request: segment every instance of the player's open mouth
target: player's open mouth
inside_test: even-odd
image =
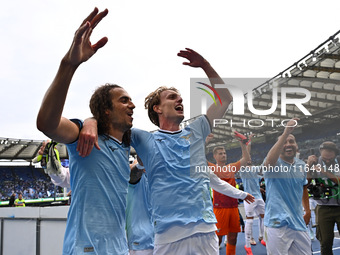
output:
[[[179,104],[181,105],[177,105],[175,108],[176,112],[177,111],[183,112],[183,105]]]

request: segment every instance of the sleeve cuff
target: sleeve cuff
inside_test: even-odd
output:
[[[213,128],[212,129],[211,123],[210,123],[208,118],[206,114],[203,115],[208,123],[208,124],[210,128],[210,132],[208,133],[211,133]]]
[[[77,125],[80,131],[83,127],[83,121],[79,119],[70,119],[70,121],[71,121]]]
[[[71,143],[69,144],[72,144],[78,141],[79,136],[80,132],[83,127],[83,121],[79,119],[70,119],[70,121],[71,121],[77,125],[79,129],[79,133],[77,139]]]

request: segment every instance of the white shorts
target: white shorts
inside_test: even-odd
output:
[[[311,240],[307,231],[299,231],[291,229],[286,226],[278,228],[274,228],[264,227],[264,236],[266,243],[267,255],[297,255],[295,254],[304,255],[312,255],[311,244]]]
[[[158,255],[177,255],[182,254],[189,255],[200,254],[219,255],[219,247],[217,235],[213,231],[208,233],[198,233],[183,239],[177,241],[172,243],[162,244],[155,244],[154,250],[153,254]]]
[[[265,213],[265,202],[262,200],[264,199],[255,199],[255,201],[254,202],[249,204],[245,202],[243,203],[244,205],[245,213],[247,217],[252,217],[260,215]]]
[[[309,198],[309,200],[310,210],[315,211],[316,205],[317,207],[317,203],[313,198]]]
[[[148,249],[146,250],[129,250],[129,255],[153,255],[153,249]]]

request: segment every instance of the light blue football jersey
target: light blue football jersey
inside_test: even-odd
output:
[[[303,188],[308,182],[306,178],[305,164],[302,160],[295,158],[293,164],[288,163],[279,158],[275,167],[270,171],[265,171],[264,175],[266,187],[266,201],[264,222],[265,226],[274,228],[286,226],[294,230],[302,231],[306,231],[306,225],[303,218],[303,209],[302,204]]]
[[[128,249],[125,228],[125,220],[126,200],[130,170],[128,162],[129,152],[130,147],[120,144],[116,141],[108,136],[99,135],[98,141],[101,150],[93,149],[91,153],[88,157],[80,157],[78,152],[76,151],[77,143],[67,145],[70,161],[70,178],[72,194],[72,201],[69,209],[63,249],[63,254],[115,254],[124,255],[128,254]]]
[[[260,171],[260,167],[258,166],[250,166],[252,167],[243,168],[239,171],[242,182],[244,187],[244,191],[252,195],[257,199],[262,199],[262,195],[260,191],[260,180],[262,179],[259,175]]]
[[[209,174],[205,171],[199,171],[199,169],[207,169],[207,164],[205,154],[205,138],[211,131],[210,125],[205,115],[201,116],[192,123],[183,129],[176,132],[170,132],[161,130],[151,133],[134,128],[132,129],[131,142],[137,153],[142,160],[148,175],[155,233],[162,233],[172,226],[185,225],[191,223],[200,223],[204,222],[214,224],[216,220],[213,209],[209,191]]]
[[[127,233],[128,245],[130,250],[145,250],[154,248],[154,230],[152,222],[151,213],[152,215],[151,209],[148,184],[146,174],[143,174],[140,180],[137,184],[129,184],[128,191],[127,201],[126,218],[126,229]]]

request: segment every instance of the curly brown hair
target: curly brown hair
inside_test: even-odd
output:
[[[153,110],[153,106],[155,105],[159,105],[160,103],[160,96],[161,92],[168,90],[171,90],[176,92],[179,93],[179,92],[176,88],[172,87],[169,88],[165,86],[161,86],[154,91],[149,94],[145,99],[144,105],[148,112],[149,119],[150,119],[152,123],[159,127],[159,121],[158,114]]]
[[[113,110],[112,97],[113,90],[116,88],[123,88],[118,85],[106,83],[106,84],[98,87],[93,94],[90,100],[90,104],[89,104],[91,112],[97,121],[98,134],[100,135],[108,133],[110,128],[110,121],[109,117],[106,113],[106,110]],[[124,133],[123,138],[123,143],[129,146],[130,142],[130,137],[131,131],[129,130]]]

